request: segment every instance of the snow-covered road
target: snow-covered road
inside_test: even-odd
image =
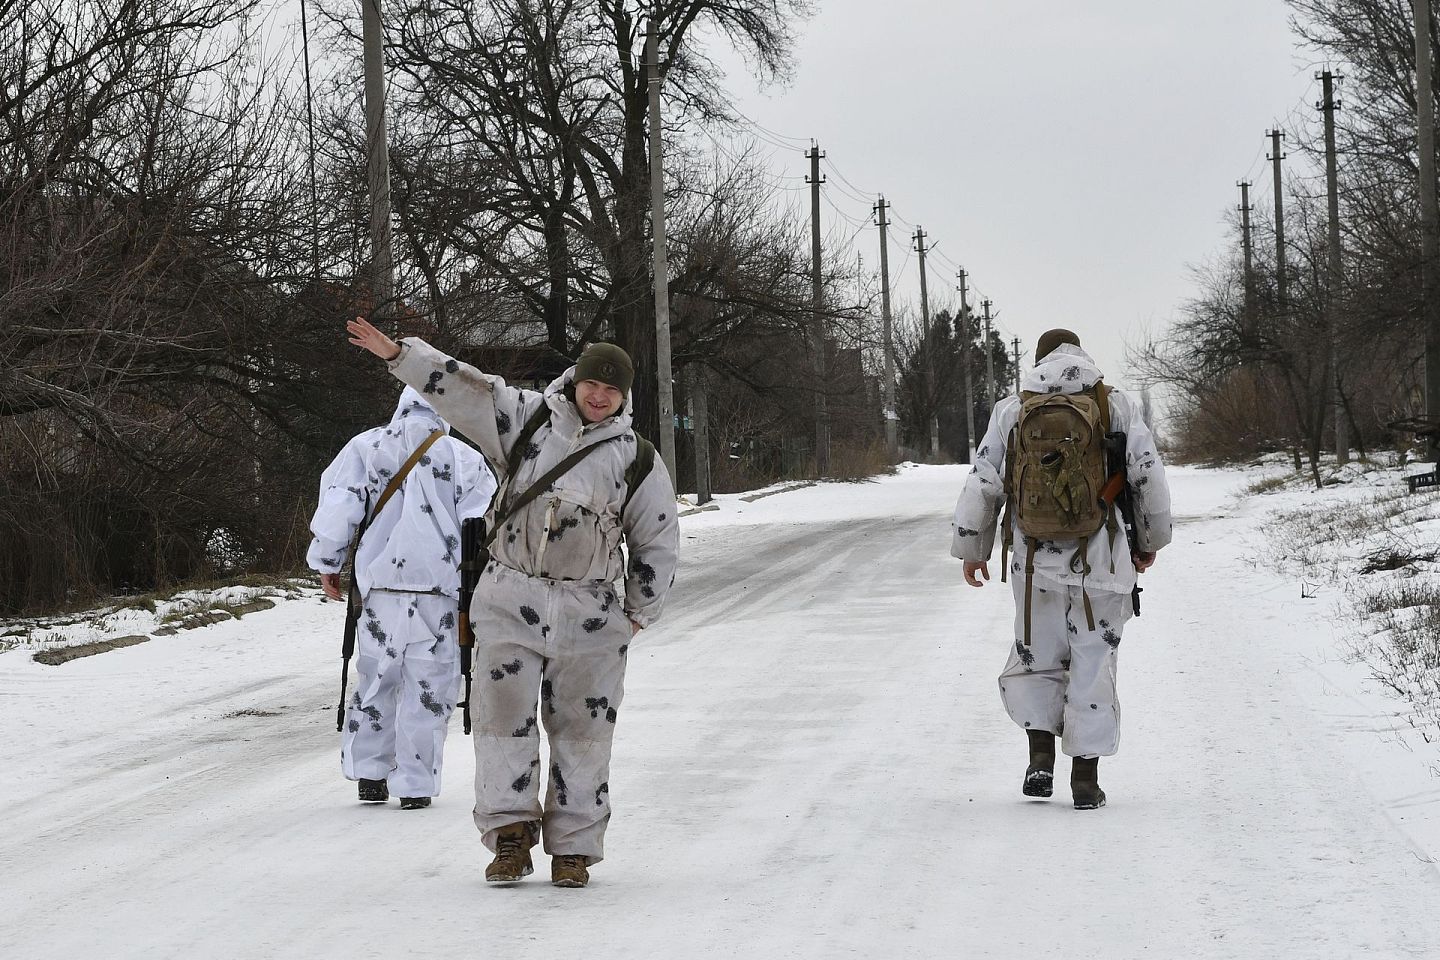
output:
[[[551,889],[543,858],[532,880],[506,889],[482,883],[486,854],[469,819],[470,743],[452,726],[444,794],[428,812],[360,806],[339,774],[333,720],[340,607],[307,597],[249,617],[51,668],[20,652],[0,654],[0,754],[0,958],[207,958],[437,956],[492,958],[1036,958],[1427,958],[1440,954],[1440,784],[1429,771],[1440,750],[1407,752],[1390,737],[1383,707],[1350,691],[1353,674],[1323,656],[1334,643],[1322,605],[1299,599],[1295,585],[1249,566],[1260,506],[1227,502],[1238,475],[1175,470],[1178,540],[1146,578],[1145,611],[1122,645],[1123,750],[1100,767],[1111,805],[1099,812],[1074,812],[1064,784],[1050,803],[1020,797],[1025,741],[1001,710],[994,683],[1011,639],[1009,586],[966,589],[948,552],[948,518],[965,468],[912,467],[881,483],[817,486],[686,518],[683,569],[663,623],[634,644],[611,781],[616,815],[589,890]]]

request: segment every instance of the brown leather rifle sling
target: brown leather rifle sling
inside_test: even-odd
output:
[[[355,564],[361,542],[371,523],[402,485],[409,473],[438,439],[445,435],[443,430],[437,429],[410,455],[386,486],[372,511],[368,509],[358,529],[351,547],[351,577],[348,591],[346,617],[342,649],[342,670],[340,700],[337,709],[337,731],[343,730],[345,707],[345,699],[348,683],[348,664],[354,653],[358,623],[362,605],[357,584],[357,573]]]

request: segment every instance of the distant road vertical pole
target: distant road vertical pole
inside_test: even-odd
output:
[[[829,475],[830,438],[827,392],[830,386],[827,379],[827,341],[823,319],[822,253],[820,227],[820,186],[825,181],[818,164],[824,155],[816,143],[812,142],[812,149],[805,154],[811,162],[811,170],[808,180],[811,188],[812,210],[812,336],[815,354],[816,397],[815,410],[815,467],[818,478]]]
[[[1280,316],[1287,319],[1289,312],[1288,291],[1288,271],[1286,265],[1286,253],[1283,182],[1281,162],[1286,156],[1281,149],[1281,141],[1285,135],[1283,131],[1277,129],[1267,132],[1272,142],[1272,148],[1269,157],[1272,163],[1274,184],[1273,188],[1275,211],[1275,238],[1276,260],[1275,269]]]
[[[394,278],[388,150],[385,113],[385,87],[383,69],[383,50],[384,44],[380,0],[362,0],[363,26],[367,167],[371,206],[371,241],[373,313],[380,321],[396,318],[394,298]],[[390,332],[397,332],[393,323]]]
[[[972,329],[968,299],[967,272],[961,268],[958,272],[958,287],[960,295],[961,356],[963,367],[963,373],[967,431],[967,463],[974,463],[974,456],[978,443],[975,433],[974,400],[971,354]]]
[[[987,299],[982,302],[985,324],[985,350],[987,374],[987,418],[992,413],[996,398],[996,383],[994,369],[994,356],[991,343],[992,337],[991,323],[993,318],[991,313],[992,301]]]
[[[1334,94],[1334,74],[1326,68],[1321,74],[1323,99],[1320,105],[1324,118],[1328,215],[1327,234],[1327,270],[1322,339],[1322,374],[1324,380],[1318,412],[1322,418],[1326,407],[1332,408],[1337,465],[1343,465],[1349,461],[1349,439],[1340,386],[1340,365],[1335,346],[1336,332],[1339,326],[1337,317],[1343,286],[1343,270],[1339,220],[1338,169],[1334,115],[1338,107]]]
[[[925,350],[926,364],[925,372],[927,401],[931,408],[929,423],[929,454],[933,459],[939,453],[939,430],[938,417],[939,401],[936,395],[934,360],[935,345],[928,302],[926,259],[928,250],[925,243],[927,234],[918,225],[914,239],[919,256],[918,264],[920,281],[923,337],[922,345]]]
[[[884,364],[884,380],[883,401],[887,450],[892,461],[898,457],[898,415],[895,408],[895,383],[894,350],[888,262],[888,202],[880,195],[874,208],[880,233],[880,252]]]
[[[656,351],[658,438],[661,457],[672,480],[677,480],[668,287],[668,258],[662,142],[661,91],[657,15],[653,6],[648,25],[645,58],[648,72],[649,102],[649,153],[651,184]]]
[[[320,269],[319,246],[319,218],[315,160],[316,156],[314,124],[313,97],[308,29],[308,14],[306,0],[301,0],[302,49],[304,61],[308,150],[308,171],[312,234],[311,241],[312,282],[318,281]]]
[[[708,400],[705,368],[698,362],[693,362],[689,365],[690,377],[690,395],[696,477],[696,505],[703,505],[712,499],[711,472],[708,425]]]
[[[1242,314],[1243,336],[1243,349],[1247,354],[1253,349],[1255,298],[1255,290],[1253,264],[1253,252],[1250,214],[1253,208],[1249,200],[1249,190],[1252,184],[1246,181],[1239,181],[1238,185],[1241,191],[1242,239],[1244,270],[1244,295],[1245,299]]]
[[[1430,0],[1413,0],[1415,31],[1419,191],[1422,232],[1422,267],[1423,311],[1425,335],[1425,411],[1434,423],[1440,423],[1440,212],[1437,208],[1437,184],[1431,31]],[[1440,436],[1429,437],[1428,454],[1431,459],[1440,460]]]

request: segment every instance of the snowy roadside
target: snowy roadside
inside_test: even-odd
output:
[[[1302,668],[1286,672],[1344,762],[1414,847],[1414,856],[1428,863],[1440,863],[1440,561],[1440,491],[1408,492],[1404,477],[1424,470],[1420,465],[1399,466],[1392,457],[1321,473],[1326,485],[1317,492],[1306,473],[1296,474],[1282,458],[1227,472],[1235,477],[1233,498],[1222,508],[1244,525],[1234,558],[1253,571],[1253,584],[1216,585],[1215,603],[1240,604],[1248,613],[1257,644],[1276,646]]]

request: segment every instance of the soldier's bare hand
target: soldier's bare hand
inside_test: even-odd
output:
[[[976,577],[977,571],[985,581],[991,580],[987,562],[978,562],[964,561],[964,576],[967,583],[974,587],[981,587],[985,585]]]
[[[337,600],[343,599],[341,588],[341,579],[339,574],[327,573],[320,576],[321,585],[325,595],[332,599]]]
[[[365,318],[358,316],[347,324],[350,344],[364,348],[384,361],[394,360],[400,354],[400,345],[369,323]]]
[[[632,631],[632,638],[643,628],[633,621],[633,620],[629,621]]]
[[[1132,553],[1132,559],[1137,573],[1142,573],[1149,569],[1155,563],[1157,555],[1155,552]]]

